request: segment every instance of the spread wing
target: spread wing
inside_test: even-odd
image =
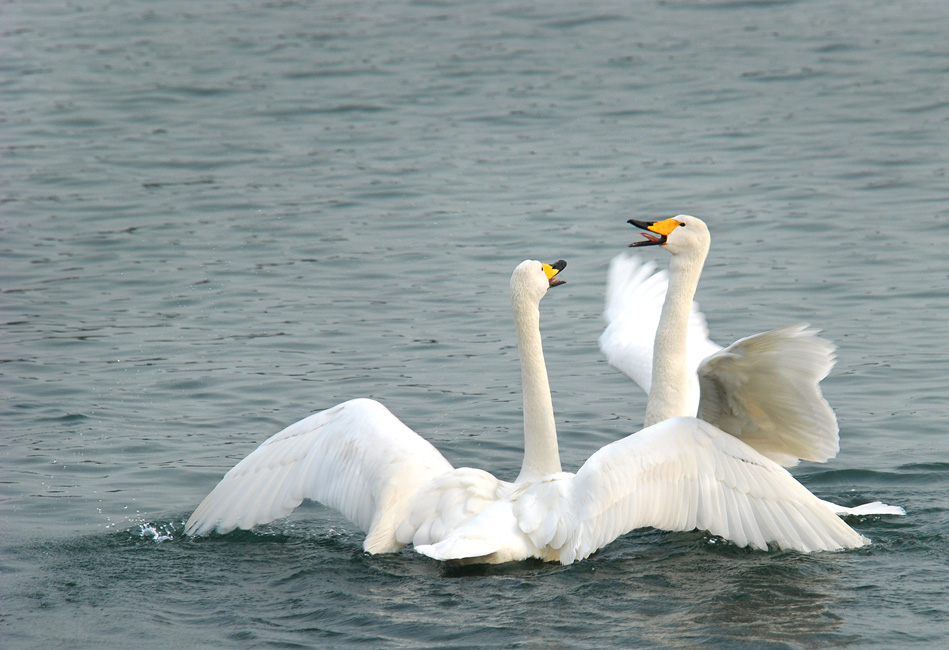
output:
[[[785,466],[796,465],[799,459],[823,462],[836,456],[840,447],[836,416],[822,394],[818,383],[829,373],[835,362],[835,346],[804,323],[744,338],[705,359],[698,370],[701,395],[698,412],[698,417],[739,438],[763,454]]]
[[[245,529],[289,515],[306,497],[336,509],[368,534],[364,546],[368,552],[383,552],[397,549],[402,545],[396,540],[395,529],[410,514],[414,496],[422,485],[452,470],[452,466],[432,445],[406,426],[380,403],[367,399],[355,399],[303,419],[271,437],[229,471],[192,514],[186,525],[186,534],[199,535],[215,530],[222,533],[238,528]]]
[[[671,531],[706,530],[739,545],[765,550],[771,545],[805,552],[859,547],[869,542],[838,517],[834,505],[817,498],[780,466],[737,439],[696,418],[672,418],[599,449],[574,475],[558,473],[529,484],[521,484],[436,544],[416,546],[417,552],[442,561],[499,563],[533,557],[568,564],[584,558],[628,531],[646,526]]]
[[[807,552],[857,547],[869,543],[783,468],[733,437],[696,418],[672,418],[599,449],[579,470],[574,481],[573,499],[576,508],[574,533],[560,553],[562,563],[584,558],[624,533],[644,526],[676,531],[705,530],[743,546],[765,549],[770,545]]]

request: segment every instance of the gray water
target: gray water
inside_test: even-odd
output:
[[[943,647],[949,642],[946,446],[949,287],[949,3],[881,0],[554,2],[299,2],[11,1],[0,8],[0,279],[3,330],[0,340],[0,645],[5,648],[225,647],[230,648],[679,648]],[[827,464],[801,464],[793,473],[818,496],[851,505],[878,498],[907,508],[906,518],[859,518],[849,522],[874,543],[858,551],[815,554],[746,551],[705,534],[634,531],[569,568],[532,562],[459,572],[414,554],[366,556],[358,529],[315,503],[260,529],[195,540],[183,537],[183,522],[225,471],[269,435],[304,416],[355,396],[376,397],[453,461],[513,479],[521,454],[519,373],[506,283],[521,259],[568,260],[567,282],[542,304],[542,327],[565,468],[576,469],[596,448],[639,429],[645,401],[631,382],[607,365],[597,349],[607,263],[637,237],[625,220],[661,218],[691,213],[709,222],[714,242],[697,296],[717,342],[805,320],[839,345],[837,366],[822,385],[841,426],[841,454]],[[668,254],[647,248],[643,253],[665,266]]]

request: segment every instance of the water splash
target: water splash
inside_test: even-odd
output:
[[[144,522],[139,524],[137,530],[132,530],[133,537],[138,537],[143,540],[149,540],[158,543],[174,540],[176,531],[173,523],[157,524],[149,522]]]

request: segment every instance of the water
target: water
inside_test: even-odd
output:
[[[0,242],[3,314],[0,461],[0,635],[3,647],[398,647],[422,648],[937,647],[949,642],[946,420],[949,146],[948,4],[940,2],[711,2],[551,3],[345,2],[9,2],[0,12]],[[684,211],[709,222],[714,241],[698,295],[717,342],[806,320],[839,345],[837,367],[822,386],[841,423],[841,453],[827,465],[803,464],[794,473],[819,496],[850,505],[877,498],[906,506],[908,517],[852,521],[874,544],[860,551],[813,555],[743,551],[700,533],[633,532],[569,568],[535,563],[454,571],[412,553],[367,557],[359,530],[316,504],[259,530],[197,540],[182,537],[183,521],[224,472],[271,433],[304,416],[354,396],[375,396],[459,465],[479,466],[510,480],[520,465],[519,375],[507,291],[509,274],[522,258],[568,259],[567,284],[543,301],[542,324],[565,468],[576,469],[597,447],[638,429],[645,399],[597,353],[607,262],[636,236],[625,219],[667,217]]]

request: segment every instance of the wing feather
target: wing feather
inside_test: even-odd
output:
[[[837,455],[839,438],[836,416],[822,395],[819,383],[829,373],[835,362],[834,346],[805,324],[799,324],[744,338],[705,359],[698,369],[701,396],[697,416],[739,438],[763,454],[785,466],[795,465],[800,459],[823,462]]]
[[[359,398],[305,418],[271,437],[229,471],[189,518],[185,531],[191,535],[200,535],[215,530],[222,533],[239,527],[245,529],[286,516],[306,498],[318,501],[336,509],[367,533],[365,548],[371,552],[394,550],[402,545],[395,539],[395,529],[409,514],[413,497],[421,486],[453,468],[433,446],[407,427],[378,402]]]
[[[731,436],[696,418],[672,418],[607,446],[595,453],[578,471],[574,484],[577,524],[560,557],[581,559],[625,532],[645,526],[671,530],[705,529],[738,545],[764,549],[770,544],[801,551],[832,550],[861,546],[868,541],[843,522],[834,512],[793,478],[784,468]],[[695,512],[680,510],[686,502],[694,504]]]

